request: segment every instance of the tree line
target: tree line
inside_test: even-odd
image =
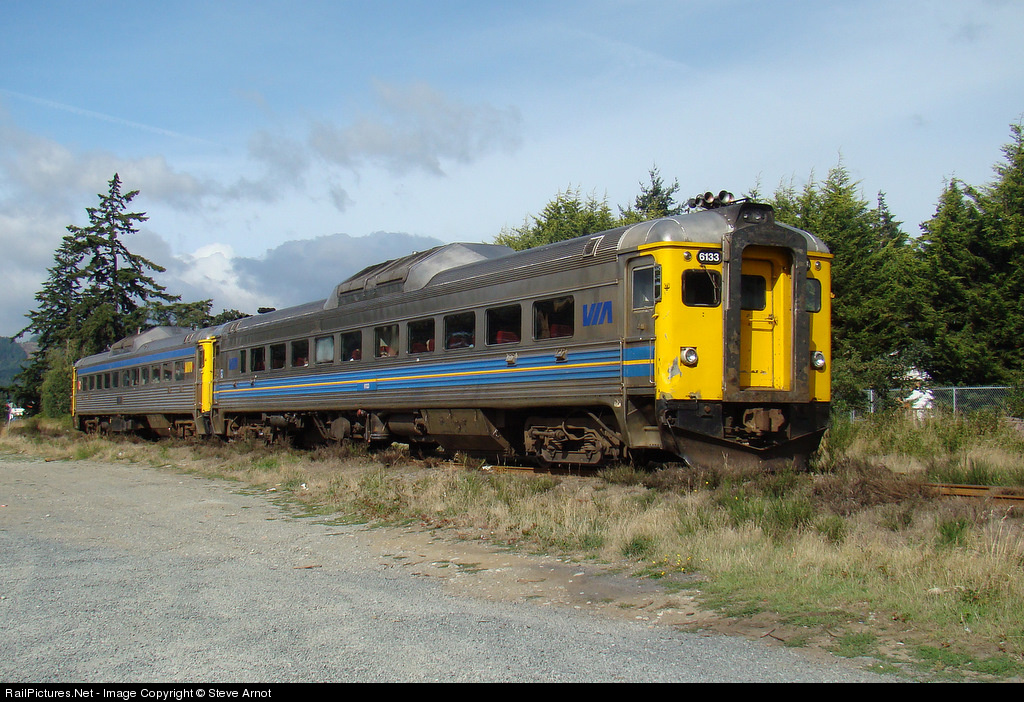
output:
[[[743,196],[772,204],[778,220],[811,231],[826,242],[833,254],[833,395],[838,407],[862,405],[865,389],[887,390],[922,376],[937,384],[962,385],[1004,384],[1020,386],[1024,362],[1024,142],[1024,126],[1015,124],[990,184],[973,185],[951,177],[938,197],[935,213],[913,237],[894,218],[881,191],[873,201],[866,200],[841,161],[820,182],[812,175],[802,187],[781,183],[770,197],[763,197],[756,188]],[[247,316],[233,309],[211,316],[211,300],[184,303],[153,279],[164,268],[130,251],[125,242],[148,217],[129,208],[138,191],[125,192],[116,173],[97,207],[87,208],[88,226],[68,226],[23,334],[33,334],[40,348],[17,378],[12,393],[15,401],[30,410],[56,416],[67,412],[73,360],[99,352],[133,332],[158,325],[200,328]],[[678,178],[668,185],[655,165],[632,203],[613,209],[607,200],[569,186],[518,227],[505,227],[494,241],[521,250],[685,211],[687,203],[678,200]]]
[[[782,183],[769,198],[755,190],[743,196],[774,205],[777,220],[810,231],[823,239],[833,253],[833,396],[837,407],[864,406],[866,389],[885,390],[901,387],[920,379],[943,385],[1021,385],[1024,366],[1024,132],[1021,124],[1014,124],[991,183],[976,186],[951,177],[939,195],[934,216],[922,224],[919,236],[910,236],[888,208],[884,191],[870,201],[864,198],[841,160],[820,183],[812,174],[803,187]],[[522,226],[504,229],[495,240],[519,250],[657,217],[680,213],[687,206],[678,200],[678,179],[667,185],[655,166],[634,202],[614,213],[606,197],[584,196],[574,187],[558,193],[537,215],[527,217]]]

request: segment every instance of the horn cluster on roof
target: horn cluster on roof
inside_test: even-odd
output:
[[[717,196],[709,191],[703,194],[698,195],[689,199],[688,206],[692,209],[700,207],[700,208],[711,209],[726,206],[735,203],[735,198],[733,194],[722,189]]]

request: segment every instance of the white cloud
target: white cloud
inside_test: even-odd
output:
[[[185,300],[212,299],[214,303],[213,312],[217,313],[222,309],[234,309],[255,313],[258,307],[265,305],[265,299],[257,292],[247,289],[240,284],[239,277],[234,265],[235,253],[230,245],[219,243],[214,243],[203,247],[192,253],[176,257],[168,272],[172,279],[169,283]]]
[[[515,108],[500,109],[486,104],[463,104],[453,100],[427,85],[421,84],[401,88],[386,84],[376,84],[376,93],[380,108],[375,115],[361,117],[347,124],[340,125],[327,121],[316,121],[310,129],[309,144],[315,154],[332,164],[355,169],[365,162],[382,164],[396,174],[419,169],[442,176],[444,161],[468,163],[493,150],[516,149],[520,140],[521,116]]]
[[[214,312],[230,308],[253,314],[260,307],[287,307],[326,298],[337,284],[369,265],[439,245],[440,240],[397,233],[378,232],[363,238],[339,234],[286,242],[257,257],[239,256],[231,245],[213,242],[189,254],[175,257],[159,280],[173,293],[182,295],[185,301],[212,299]]]

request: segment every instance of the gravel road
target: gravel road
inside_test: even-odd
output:
[[[507,554],[478,545],[449,543],[419,532],[323,524],[296,516],[264,494],[248,494],[235,484],[200,479],[168,469],[0,456],[0,680],[7,682],[454,682],[697,682],[840,682],[885,680],[838,660],[821,660],[759,641],[682,631],[672,623],[694,616],[683,603],[666,608],[648,583],[603,575],[554,559]]]

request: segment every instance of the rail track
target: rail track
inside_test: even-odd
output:
[[[934,489],[942,496],[956,496],[1010,502],[1024,505],[1024,489],[1015,487],[974,485],[939,483],[932,483],[927,486]]]

